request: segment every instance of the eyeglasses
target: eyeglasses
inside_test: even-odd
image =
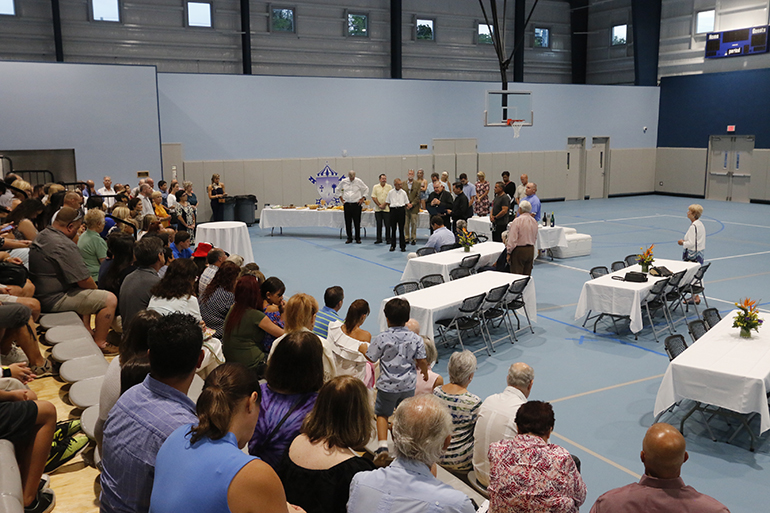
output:
[[[75,222],[84,218],[85,213],[83,208],[81,207],[76,210],[76,216],[73,220],[72,222]]]

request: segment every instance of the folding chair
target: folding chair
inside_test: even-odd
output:
[[[530,276],[513,281],[510,286],[508,292],[509,299],[507,303],[507,308],[513,313],[517,320],[517,329],[512,331],[515,340],[518,341],[516,333],[520,328],[520,320],[516,312],[519,309],[523,309],[529,326],[532,333],[534,333],[523,296],[523,293],[529,282]]]
[[[721,316],[716,308],[709,308],[703,311],[703,319],[709,330],[715,326],[715,325],[721,321]]]
[[[593,267],[589,272],[591,276],[592,279],[595,279],[601,276],[607,275],[610,272],[606,266],[596,266],[598,267]]]
[[[413,281],[404,282],[397,284],[394,288],[394,295],[399,296],[411,292],[415,291],[420,289],[420,283]]]
[[[633,255],[628,255],[624,258],[625,264],[626,262],[626,267],[629,267],[638,263],[638,257],[640,257],[636,254],[631,254]]]
[[[484,326],[487,331],[487,335],[490,342],[490,348],[494,351],[491,341],[492,339],[488,324],[496,319],[501,319],[497,327],[504,323],[512,344],[514,339],[508,316],[508,310],[506,306],[505,301],[508,291],[509,285],[502,285],[489,290],[482,306],[481,315],[484,321]]]
[[[453,243],[451,244],[444,245],[440,247],[439,252],[442,252],[452,250],[460,247],[457,243]]]
[[[479,328],[486,347],[487,353],[491,356],[489,348],[482,325],[483,321],[480,315],[480,311],[487,293],[481,293],[481,294],[464,299],[457,315],[452,318],[442,319],[435,322],[438,326],[438,330],[444,344],[448,347],[448,343],[446,339],[446,333],[454,328],[457,331],[458,339],[463,351],[465,348],[461,336],[462,331],[466,331]]]
[[[471,274],[475,273],[475,267],[480,259],[481,254],[475,254],[463,258],[460,264],[460,268],[466,268],[470,270]]]
[[[431,247],[422,247],[424,248],[419,248],[416,252],[418,256],[419,257],[428,255],[436,253],[436,252],[435,248]]]
[[[679,334],[675,334],[667,337],[664,342],[666,352],[668,355],[671,362],[673,360],[688,348],[685,340],[683,336]]]
[[[625,261],[616,261],[611,264],[611,268],[612,272],[614,272],[626,268],[627,266]]]
[[[430,274],[425,276],[420,279],[420,284],[424,290],[426,288],[444,283],[444,277],[440,274]]]
[[[595,279],[605,275],[609,274],[609,269],[605,266],[597,266],[590,269],[589,273],[592,279]],[[596,327],[598,323],[603,317],[608,316],[608,314],[600,313],[592,317],[591,315],[592,311],[589,310],[582,326],[584,327],[589,320],[596,319],[594,326],[594,332],[596,332]],[[616,329],[619,333],[616,323],[615,325],[616,318],[611,316]]]
[[[691,282],[682,288],[682,300],[685,305],[685,311],[689,311],[689,305],[692,304],[699,319],[702,317],[699,315],[697,304],[688,302],[690,301],[696,296],[704,293],[705,287],[703,281],[703,277],[710,267],[711,263],[709,262],[708,264],[702,265],[696,273]],[[709,307],[705,293],[703,298],[707,308]]]
[[[646,311],[656,342],[659,342],[652,315],[659,310],[662,310],[670,333],[673,334],[673,332],[668,314],[667,304],[665,295],[670,278],[665,278],[656,282],[642,303],[643,310]]]
[[[450,280],[455,280],[461,278],[466,277],[471,275],[471,270],[467,268],[463,267],[457,267],[459,268],[452,269],[449,274],[450,276]]]
[[[694,320],[688,323],[688,330],[692,338],[693,342],[695,342],[708,331],[708,329],[704,321],[697,319],[699,320]]]
[[[687,270],[683,270],[676,273],[669,277],[668,290],[665,295],[666,305],[673,325],[673,313],[682,302],[683,294],[682,288],[688,284],[682,282]],[[683,316],[686,323],[686,313],[682,308]],[[676,331],[675,325],[673,330]]]

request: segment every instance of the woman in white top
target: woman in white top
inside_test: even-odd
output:
[[[335,358],[338,376],[343,374],[357,377],[369,388],[374,387],[374,365],[366,359],[365,355],[371,341],[371,333],[362,329],[362,325],[370,313],[369,303],[362,299],[357,299],[350,304],[344,323],[335,320],[329,324],[328,341]]]
[[[703,212],[703,207],[698,204],[693,204],[688,207],[687,216],[691,224],[683,239],[679,240],[678,244],[684,248],[683,261],[697,262],[703,265],[704,261],[704,254],[706,239],[706,231],[703,223],[699,220]],[[692,299],[696,304],[700,304],[700,299],[697,295]]]
[[[152,296],[148,305],[148,310],[153,310],[163,315],[179,312],[191,315],[199,321],[202,321],[198,300],[195,294],[195,281],[198,271],[197,266],[192,259],[178,259],[171,262],[164,276],[151,290]]]

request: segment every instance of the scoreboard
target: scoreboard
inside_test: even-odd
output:
[[[768,25],[720,32],[712,32],[707,34],[707,38],[705,54],[705,58],[719,58],[746,55],[766,53],[768,48],[767,42],[768,36]]]

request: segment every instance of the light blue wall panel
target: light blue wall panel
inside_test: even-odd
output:
[[[547,151],[565,149],[568,136],[610,136],[613,148],[650,148],[656,146],[659,90],[653,87],[529,84],[515,84],[510,87],[533,91],[534,126],[523,128],[521,138],[513,139],[512,129],[483,127],[485,91],[500,88],[497,83],[294,77],[162,74],[157,75],[163,141],[183,142],[187,159],[198,160],[286,158],[308,158],[323,155],[342,155],[343,149],[350,156],[398,155],[418,153],[420,143],[429,144],[433,138],[478,138],[478,152]]]
[[[0,150],[66,149],[75,148],[78,179],[94,179],[100,185],[102,175],[111,174],[113,182],[137,184],[136,170],[149,170],[156,181],[160,179],[161,161],[155,67],[13,62],[4,60],[0,65]]]

